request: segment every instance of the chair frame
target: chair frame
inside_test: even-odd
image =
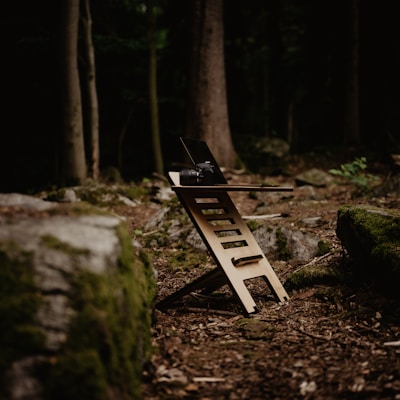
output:
[[[287,293],[247,225],[243,220],[229,195],[230,191],[265,191],[269,192],[284,191],[293,191],[291,187],[269,187],[254,185],[232,185],[226,184],[207,186],[180,186],[178,172],[169,172],[169,179],[173,189],[213,258],[217,267],[165,298],[156,305],[158,309],[165,309],[170,304],[186,295],[198,290],[205,294],[212,293],[227,283],[239,301],[245,315],[258,312],[257,306],[245,283],[248,279],[262,277],[269,287],[278,303],[290,300]]]

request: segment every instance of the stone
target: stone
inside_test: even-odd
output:
[[[17,193],[4,194],[0,193],[0,206],[5,207],[11,207],[15,208],[20,207],[26,209],[34,209],[38,211],[48,210],[56,206],[54,204],[35,197]]]
[[[134,250],[126,225],[120,218],[81,202],[60,204],[21,194],[0,194],[0,318],[2,325],[0,332],[1,376],[1,393],[7,394],[7,399],[40,400],[46,398],[58,398],[59,391],[68,391],[68,398],[82,398],[86,392],[94,399],[115,398],[139,398],[142,366],[149,358],[151,350],[151,330],[152,304],[155,292],[155,284],[151,264],[139,248]]]
[[[321,250],[321,241],[318,236],[305,230],[293,229],[285,227],[270,227],[263,225],[253,231],[254,236],[266,256],[276,260],[283,259],[293,259],[299,261],[307,261],[320,254]],[[149,220],[145,227],[145,231],[150,232],[155,232],[152,236],[152,246],[173,246],[181,241],[186,243],[194,249],[206,252],[207,249],[199,234],[181,208],[171,208],[165,206]],[[318,224],[318,217],[312,223]]]
[[[295,176],[295,181],[298,186],[306,185],[310,185],[316,187],[325,187],[333,183],[334,179],[330,174],[322,170],[316,168],[312,168],[299,174]]]
[[[316,235],[310,232],[292,229],[285,227],[274,227],[270,228],[264,225],[254,230],[253,234],[260,247],[267,257],[275,260],[282,259],[286,260],[291,259],[298,261],[307,261],[318,255],[320,248],[320,238]]]
[[[360,275],[367,279],[371,278],[382,285],[387,289],[391,288],[398,292],[398,286],[400,282],[400,212],[397,210],[378,208],[367,205],[359,205],[357,206],[342,206],[338,211],[338,216],[336,232],[343,245],[355,262],[353,267]]]

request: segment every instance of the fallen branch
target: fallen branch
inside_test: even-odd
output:
[[[193,377],[193,382],[198,383],[212,383],[221,382],[225,382],[226,379],[225,378],[211,377]]]
[[[183,311],[197,313],[209,313],[226,316],[234,316],[238,315],[238,313],[227,311],[214,309],[206,308],[182,307],[184,308],[180,308],[178,311],[182,312]]]
[[[142,233],[142,236],[148,236],[156,233],[160,231],[161,230],[157,229],[152,231]]]
[[[290,273],[296,273],[298,272],[302,269],[309,266],[313,265],[326,258],[333,254],[334,253],[330,252],[318,257],[314,257],[310,262],[299,267],[292,272]]]
[[[320,340],[329,341],[332,339],[332,334],[331,334],[328,336],[321,335],[315,334],[310,333],[305,331],[303,327],[301,327],[300,326],[299,331],[305,335],[310,337],[314,339]]]
[[[257,220],[270,219],[282,217],[287,216],[287,214],[277,213],[275,214],[256,215],[244,216],[242,216],[242,219],[251,220]]]
[[[384,342],[383,345],[386,346],[400,346],[400,341],[392,341],[388,342]]]

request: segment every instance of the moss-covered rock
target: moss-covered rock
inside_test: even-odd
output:
[[[0,398],[3,398],[5,391],[5,374],[11,363],[27,354],[35,353],[44,349],[45,337],[42,331],[37,325],[35,321],[35,316],[41,304],[41,295],[37,292],[34,282],[32,264],[33,258],[31,253],[24,251],[13,242],[4,242],[0,242],[0,317],[1,321],[0,338]]]
[[[135,253],[125,224],[118,218],[87,206],[82,207],[75,205],[55,206],[44,213],[15,211],[12,217],[0,218],[0,318],[2,325],[0,332],[0,398],[20,398],[22,392],[25,399],[94,399],[140,399],[140,387],[143,364],[151,355],[151,332],[152,304],[155,293],[155,285],[150,258],[144,253]]]
[[[308,286],[312,286],[322,284],[334,284],[343,282],[347,280],[348,276],[344,272],[339,269],[335,267],[330,266],[312,265],[308,265],[288,275],[285,284],[285,288],[289,290],[300,289]]]
[[[382,209],[369,206],[342,206],[338,211],[338,217],[336,233],[349,253],[356,262],[358,272],[367,277],[372,277],[374,280],[384,284],[388,288],[397,288],[400,283],[400,212],[396,210]]]

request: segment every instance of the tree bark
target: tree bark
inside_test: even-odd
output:
[[[226,167],[235,167],[236,155],[232,141],[228,118],[225,72],[224,50],[223,1],[224,0],[193,0],[191,61],[189,81],[189,95],[188,102],[186,136],[206,141],[219,164]]]
[[[151,126],[153,150],[156,172],[161,175],[164,173],[163,159],[161,145],[159,122],[158,106],[157,83],[157,66],[155,34],[155,26],[153,4],[153,0],[148,0],[147,4],[148,20],[149,23],[148,28],[149,50],[149,92],[150,110]]]
[[[85,63],[84,67],[86,80],[85,80],[87,95],[87,107],[85,107],[87,118],[87,133],[89,148],[89,173],[91,177],[96,180],[99,178],[99,165],[100,161],[99,148],[99,110],[96,83],[96,78],[95,55],[92,37],[92,20],[89,0],[83,0],[81,20],[83,29],[83,40],[85,52]]]
[[[80,184],[86,177],[87,173],[85,159],[81,96],[77,59],[77,54],[79,14],[79,0],[64,0],[60,3],[61,7],[61,30],[60,45],[61,57],[60,61],[61,67],[60,76],[62,99],[62,137],[63,141],[62,148],[63,155],[62,164],[62,174],[66,184]]]

